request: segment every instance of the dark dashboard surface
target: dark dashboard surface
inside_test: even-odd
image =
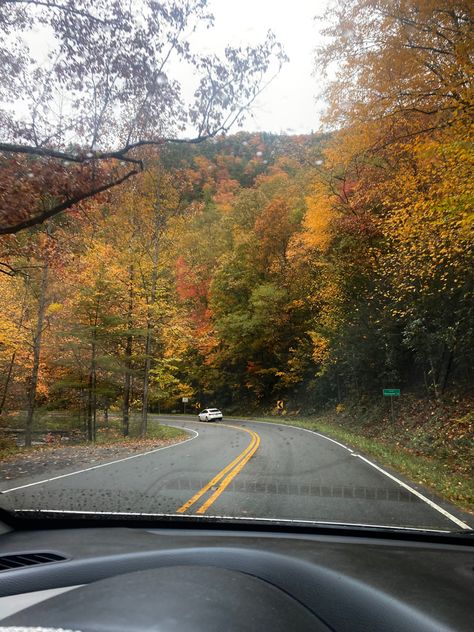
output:
[[[430,540],[377,536],[259,531],[121,527],[79,528],[11,531],[0,536],[0,556],[45,551],[60,553],[66,560],[0,572],[0,626],[38,626],[88,631],[149,630],[171,631],[208,630],[329,630],[338,631],[379,630],[472,630],[474,613],[474,550],[468,537],[456,542],[441,538]],[[66,587],[75,588],[41,600],[4,618],[1,607],[16,596]]]

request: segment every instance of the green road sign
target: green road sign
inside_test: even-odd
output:
[[[383,396],[392,396],[390,397],[396,396],[400,396],[400,389],[383,389]]]

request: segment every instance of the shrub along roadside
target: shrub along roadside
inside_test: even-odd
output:
[[[381,465],[390,467],[404,475],[414,483],[422,484],[464,510],[474,513],[474,448],[474,408],[472,400],[454,401],[436,405],[428,401],[409,398],[393,422],[382,407],[354,406],[346,411],[339,408],[339,412],[329,412],[316,416],[304,416],[252,417],[256,420],[283,423],[321,432],[376,459]]]

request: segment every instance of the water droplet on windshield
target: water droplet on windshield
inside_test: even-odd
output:
[[[166,75],[162,72],[160,72],[157,77],[156,79],[156,83],[159,85],[164,85],[168,83],[168,80]]]

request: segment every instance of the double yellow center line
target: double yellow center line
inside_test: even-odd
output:
[[[252,440],[246,449],[242,452],[230,463],[178,509],[176,513],[183,513],[193,506],[200,498],[216,485],[218,486],[205,502],[196,511],[197,514],[204,514],[207,510],[217,499],[252,457],[257,450],[260,444],[260,438],[258,434],[252,430],[241,427],[226,425],[226,427],[244,431],[252,436]]]

